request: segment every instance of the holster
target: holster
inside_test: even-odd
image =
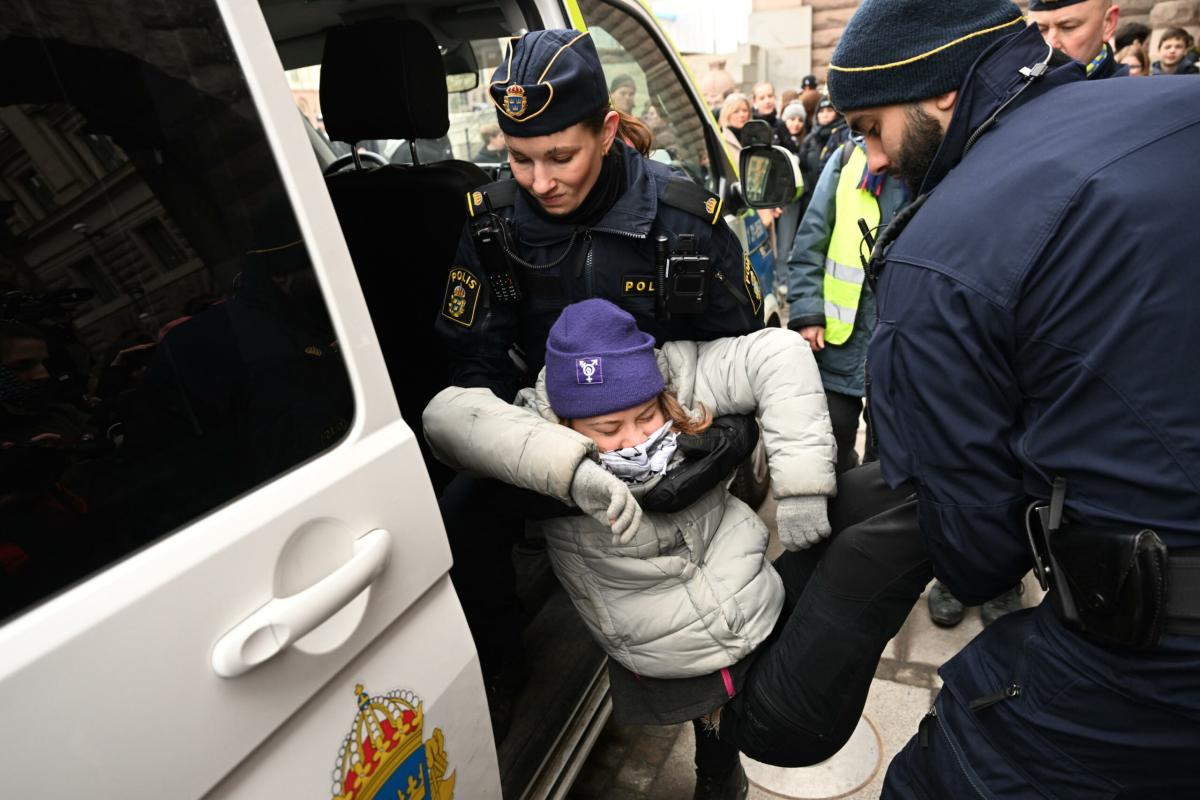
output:
[[[1101,644],[1144,650],[1154,649],[1162,635],[1166,619],[1168,554],[1166,546],[1154,531],[1143,528],[1109,528],[1072,523],[1064,525],[1050,537],[1051,575],[1050,602],[1061,621]]]

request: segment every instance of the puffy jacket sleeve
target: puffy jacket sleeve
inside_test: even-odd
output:
[[[836,448],[819,371],[808,344],[795,332],[777,328],[768,328],[748,335],[702,343],[670,343],[664,347],[671,374],[671,381],[684,405],[704,404],[714,415],[755,413],[760,417],[775,497],[810,495],[832,496],[837,492],[834,468]],[[694,380],[687,379],[687,349],[696,348]]]
[[[426,438],[437,458],[456,470],[469,472],[553,497],[571,506],[570,485],[576,468],[584,458],[596,458],[596,446],[591,440],[567,427],[542,417],[533,411],[504,402],[487,389],[450,387],[435,396],[424,411],[422,420]]]
[[[826,321],[824,302],[824,266],[836,217],[836,193],[841,174],[842,159],[836,155],[826,163],[809,204],[798,228],[787,264],[789,327],[794,330],[815,325],[824,326]]]
[[[894,487],[911,480],[917,485],[919,520],[939,578],[965,603],[983,602],[1014,586],[1032,565],[1022,521],[1026,500],[1021,466],[1011,448],[1021,420],[1020,400],[1023,389],[1013,368],[1016,345],[1012,315],[977,292],[935,270],[888,261],[877,292],[879,319],[869,350],[872,420],[876,430],[884,478]]]

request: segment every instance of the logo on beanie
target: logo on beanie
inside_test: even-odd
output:
[[[521,85],[513,84],[508,87],[506,91],[505,102],[505,109],[507,113],[514,117],[518,117],[522,115],[526,108],[526,103],[525,90]]]
[[[577,359],[576,365],[577,379],[577,383],[583,385],[596,385],[603,384],[602,357],[595,357],[590,359]]]

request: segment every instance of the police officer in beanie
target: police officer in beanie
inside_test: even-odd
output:
[[[883,796],[889,798],[1200,797],[1200,682],[1200,431],[1193,399],[1200,394],[1200,371],[1184,368],[1200,349],[1199,303],[1190,265],[1200,250],[1200,230],[1183,207],[1139,216],[1135,229],[1122,223],[1166,185],[1200,182],[1200,88],[1181,78],[1148,87],[1132,81],[1088,81],[1083,67],[1049,47],[1009,0],[865,0],[848,25],[831,60],[829,88],[834,103],[865,138],[870,165],[905,178],[917,196],[875,243],[868,271],[877,280],[878,324],[867,355],[872,407],[884,477],[894,486],[915,486],[923,532],[938,576],[963,600],[979,602],[1010,586],[1031,568],[1050,588],[1043,604],[998,619],[940,670],[945,686],[915,736],[891,764]]]
[[[449,274],[435,326],[448,347],[451,384],[491,390],[498,403],[507,403],[541,371],[549,329],[567,305],[590,297],[607,298],[635,316],[638,326],[660,342],[682,339],[709,340],[761,329],[762,293],[745,251],[722,217],[722,201],[626,144],[650,139],[642,123],[612,106],[598,54],[590,34],[552,28],[515,37],[488,87],[508,149],[514,179],[491,184],[465,198],[470,215]],[[493,497],[485,483],[460,475],[446,489],[440,502],[455,560],[452,574],[479,649],[498,739],[503,734],[505,707],[523,673],[520,634],[523,618],[514,590],[508,548],[522,533],[525,505]],[[667,257],[686,257],[689,268],[675,273],[681,280],[664,286],[662,268]],[[716,470],[698,478],[713,486],[728,475]]]
[[[1129,75],[1128,67],[1117,62],[1109,44],[1116,32],[1120,10],[1113,0],[1032,0],[1029,4],[1029,16],[1031,23],[1037,27],[1048,44],[1085,65],[1089,80]]]

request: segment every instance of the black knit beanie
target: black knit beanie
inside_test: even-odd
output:
[[[935,3],[928,0],[865,0],[850,20],[831,59],[827,81],[828,91],[835,107],[841,112],[918,101],[958,89],[977,57],[997,39],[1023,31],[1024,22],[1020,9],[1010,0],[943,0]]]

